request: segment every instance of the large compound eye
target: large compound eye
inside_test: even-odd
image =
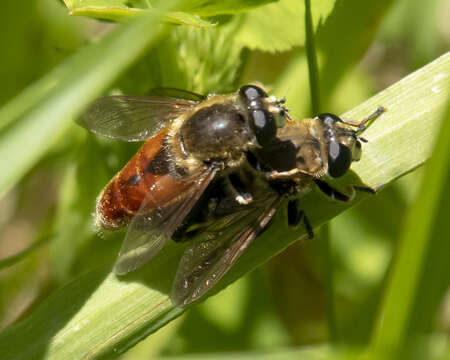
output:
[[[319,119],[323,121],[323,123],[329,126],[330,126],[336,123],[337,122],[342,122],[342,120],[337,116],[333,114],[329,113],[323,113],[318,116]]]
[[[267,97],[267,94],[260,88],[256,86],[251,85],[248,85],[241,87],[239,91],[239,95],[241,99],[246,106],[248,106],[253,102],[257,102],[259,101],[263,98]]]
[[[274,118],[268,111],[259,109],[255,109],[250,112],[250,122],[254,131],[257,140],[260,145],[264,146],[268,144],[275,138],[277,129],[276,122]]]
[[[267,94],[259,87],[251,85],[247,85],[240,88],[239,95],[241,101],[247,109],[248,119],[259,145],[264,146],[270,143],[275,138],[277,129],[277,124],[274,116],[264,109],[263,99],[267,97]]]
[[[336,178],[341,176],[345,174],[345,173],[349,168],[351,164],[352,158],[352,153],[350,149],[346,146],[339,143],[335,141],[331,141],[329,144],[328,153],[328,172],[331,176]]]

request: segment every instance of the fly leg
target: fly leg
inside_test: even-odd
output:
[[[342,193],[325,182],[318,179],[315,179],[314,181],[321,191],[332,199],[341,201],[346,202],[350,201],[353,198],[354,194],[348,195]],[[363,186],[354,185],[350,187],[353,190],[359,191],[371,194],[375,194],[376,190],[372,188]]]
[[[371,194],[376,194],[376,190],[375,189],[370,187],[360,186],[354,185],[353,188],[355,190]]]
[[[237,202],[241,205],[248,205],[253,201],[253,197],[251,193],[247,190],[245,185],[238,173],[231,173],[226,178],[226,182],[234,197]]]
[[[346,202],[350,201],[352,196],[349,196],[342,193],[336,189],[332,187],[327,183],[323,181],[318,179],[314,179],[314,181],[318,187],[321,191],[332,199],[341,201]]]
[[[308,235],[308,236],[311,240],[314,236],[314,232],[312,227],[306,215],[303,210],[299,210],[298,208],[299,200],[297,199],[292,199],[294,200],[289,200],[287,209],[288,225],[294,227],[299,225],[302,221],[305,225]]]

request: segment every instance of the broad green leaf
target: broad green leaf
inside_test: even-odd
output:
[[[230,92],[235,90],[234,84],[241,66],[242,58],[241,60],[242,46],[234,41],[234,37],[238,23],[232,20],[228,23],[220,26],[214,29],[196,29],[187,27],[176,29],[173,34],[172,41],[172,51],[171,55],[177,63],[177,67],[184,76],[187,89],[192,89],[200,93],[209,93],[213,92],[218,93]],[[173,70],[164,65],[164,71],[168,78]],[[194,70],[195,75],[191,76]]]
[[[177,11],[171,12],[164,12],[161,14],[164,20],[171,23],[189,25],[196,27],[210,27],[215,25],[210,22],[200,18],[200,16],[209,17],[220,15],[241,13],[253,8],[272,2],[277,0],[225,0],[219,1],[201,0],[189,1]],[[71,15],[79,15],[114,21],[122,21],[149,12],[160,12],[159,8],[164,5],[164,1],[140,1],[112,0],[63,0],[70,11]]]
[[[91,45],[79,51],[44,77],[25,90],[17,97],[0,109],[0,164],[5,170],[0,175],[0,194],[4,192],[18,181],[62,135],[69,125],[82,111],[90,101],[101,94],[127,66],[131,64],[157,37],[161,30],[158,17],[148,15],[129,25],[120,27],[103,39],[100,43]]]
[[[233,18],[227,23],[210,29],[187,27],[175,27],[156,46],[157,50],[148,54],[132,68],[120,80],[118,84],[123,93],[145,94],[154,87],[172,87],[191,90],[201,94],[216,93],[225,93],[235,91],[236,87],[235,83],[242,65],[242,46],[234,41],[234,35],[239,24]]]
[[[198,27],[210,27],[215,25],[212,23],[202,19],[197,15],[179,11],[173,12],[162,12],[154,8],[150,9],[147,7],[142,8],[136,7],[130,7],[126,5],[129,1],[117,0],[94,0],[90,1],[76,0],[66,0],[64,1],[70,12],[71,15],[92,17],[98,19],[114,21],[122,21],[134,18],[145,14],[152,13],[160,16],[166,21],[170,23],[188,25]]]
[[[213,16],[227,14],[236,14],[248,11],[249,10],[269,3],[279,1],[277,0],[223,0],[219,1],[207,0],[192,0],[183,7],[184,11],[190,12],[204,16]]]
[[[304,2],[295,0],[279,0],[278,2],[269,4],[250,11],[242,16],[242,25],[237,36],[237,41],[251,49],[274,52],[290,50],[293,46],[302,46],[305,42],[305,28],[304,24],[305,14]],[[333,10],[335,0],[316,0],[312,2],[312,13],[314,26],[316,30]]]
[[[57,359],[74,357],[88,359],[113,358],[182,313],[185,309],[174,307],[170,302],[169,293],[183,245],[171,242],[149,264],[125,277],[118,278],[109,271],[109,266],[82,276],[63,288],[55,292],[28,318],[0,334],[0,353],[2,358],[12,359],[27,359],[40,356],[46,359]],[[360,119],[368,115],[380,104],[389,109],[364,133],[369,142],[365,144],[361,161],[352,166],[352,172],[343,177],[341,184],[364,184],[379,189],[424,163],[428,159],[447,100],[450,66],[450,53],[448,53],[385,90],[343,115],[344,118]],[[303,227],[294,230],[287,226],[284,206],[277,214],[272,226],[254,242],[209,296],[220,290],[305,235]],[[302,205],[315,228],[365,198],[369,195],[359,194],[351,204],[336,203],[314,192],[302,198]]]

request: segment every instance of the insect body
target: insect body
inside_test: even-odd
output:
[[[380,113],[381,109],[360,123],[346,122],[331,114],[323,114],[313,119],[294,121],[288,115],[283,101],[269,96],[258,86],[249,85],[241,87],[236,94],[202,96],[178,90],[172,90],[172,97],[152,96],[146,97],[115,96],[102,98],[93,103],[79,124],[97,134],[129,141],[146,141],[137,153],[111,181],[97,198],[97,225],[108,230],[115,230],[128,225],[128,230],[114,269],[117,274],[125,274],[141,266],[154,256],[170,238],[179,241],[189,240],[189,244],[181,260],[173,286],[172,299],[175,304],[187,304],[199,298],[221,278],[270,220],[286,196],[305,191],[314,182],[328,195],[339,200],[348,200],[347,196],[334,189],[320,179],[327,174],[334,177],[344,175],[352,161],[359,159],[361,134],[368,121]],[[300,222],[301,212],[289,216],[290,222]],[[312,231],[307,218],[303,217],[311,237]],[[285,120],[286,124],[280,128],[280,120]]]

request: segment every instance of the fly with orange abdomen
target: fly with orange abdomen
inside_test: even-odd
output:
[[[160,94],[146,97],[114,96],[100,98],[93,103],[79,122],[85,128],[99,135],[127,141],[146,141],[136,154],[102,191],[97,200],[96,221],[98,226],[107,230],[116,230],[128,225],[128,230],[114,268],[115,274],[122,275],[140,267],[154,256],[171,237],[176,241],[189,240],[189,244],[181,260],[173,286],[171,298],[176,305],[185,305],[200,298],[220,280],[248,246],[267,225],[285,198],[303,193],[314,183],[326,194],[335,199],[347,201],[349,197],[334,189],[321,179],[325,176],[340,177],[346,172],[352,161],[358,160],[362,139],[360,135],[367,122],[380,114],[382,109],[360,122],[344,121],[332,114],[321,114],[317,118],[292,121],[282,99],[267,95],[262,88],[252,85],[242,86],[236,94],[203,96],[176,89],[158,90]],[[293,214],[288,215],[289,222],[299,223],[302,219],[312,237],[312,228],[307,218],[293,206],[287,206]]]
[[[101,98],[94,102],[79,123],[96,134],[128,141],[146,141],[136,154],[103,190],[97,201],[96,222],[102,229],[115,230],[131,224],[115,267],[117,274],[124,274],[137,268],[154,256],[180,225],[213,179],[222,171],[240,167],[245,161],[245,153],[275,138],[277,118],[286,116],[286,109],[277,98],[268,96],[260,87],[249,85],[241,88],[237,94],[204,96],[172,89],[173,97],[151,96],[146,97],[116,96]]]

